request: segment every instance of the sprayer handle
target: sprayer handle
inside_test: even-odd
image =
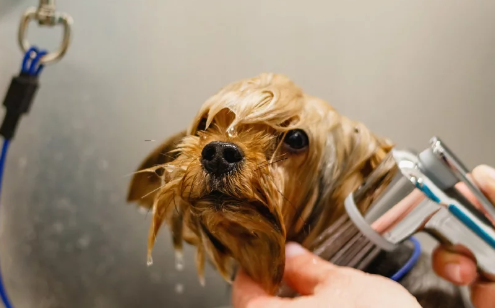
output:
[[[453,213],[446,208],[442,208],[428,221],[424,227],[424,231],[432,236],[452,250],[455,250],[454,246],[460,246],[469,250],[475,257],[479,273],[487,279],[495,282],[495,250],[491,244],[489,239],[482,234],[482,230],[475,231],[476,226],[470,228]]]

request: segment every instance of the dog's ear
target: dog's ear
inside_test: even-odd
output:
[[[394,145],[391,141],[375,134],[363,124],[358,122],[347,123],[353,126],[352,130],[348,128],[347,131],[351,131],[345,138],[348,140],[347,145],[347,150],[341,160],[346,167],[345,173],[348,173],[344,176],[346,191],[342,191],[346,195],[351,192],[346,190],[355,190],[364,180],[381,162],[392,149]]]
[[[159,187],[162,185],[162,178],[163,170],[159,169],[154,172],[138,172],[151,168],[162,165],[174,160],[180,153],[176,152],[172,152],[186,135],[186,131],[184,130],[167,139],[166,141],[152,151],[142,162],[133,176],[129,187],[127,199],[128,202],[136,202],[140,205],[148,209],[152,207],[154,199]]]
[[[373,153],[369,156],[365,162],[361,171],[364,177],[367,177],[382,161],[393,148],[394,144],[388,140],[379,136],[374,136],[374,147],[375,149]]]
[[[321,149],[322,155],[316,184],[317,194],[316,201],[310,213],[304,221],[306,226],[299,231],[294,240],[301,241],[310,248],[316,237],[331,224],[341,217],[345,210],[344,205],[345,198],[362,184],[364,179],[377,167],[394,146],[389,140],[375,135],[362,123],[356,122],[339,115],[335,113],[333,124],[326,135],[326,142]]]

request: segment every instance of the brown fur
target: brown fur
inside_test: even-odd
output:
[[[280,285],[284,268],[285,241],[296,241],[311,249],[311,245],[320,233],[343,214],[343,199],[361,184],[362,180],[380,161],[393,145],[389,142],[375,135],[364,126],[341,115],[323,100],[306,94],[285,76],[274,74],[262,74],[256,77],[232,83],[206,101],[187,130],[169,139],[144,160],[131,182],[128,200],[139,202],[141,206],[152,209],[153,215],[148,242],[150,255],[157,234],[163,222],[169,226],[174,238],[175,249],[181,252],[183,240],[197,247],[197,272],[202,276],[206,257],[212,262],[225,279],[229,280],[237,264],[273,295]],[[246,157],[241,168],[221,180],[212,179],[202,168],[200,158],[203,147],[211,141],[226,141],[234,143],[242,149]],[[296,128],[304,130],[309,138],[309,149],[299,153],[292,153],[285,148],[282,141],[285,133]]]

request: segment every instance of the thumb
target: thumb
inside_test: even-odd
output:
[[[284,275],[285,282],[294,290],[303,295],[315,294],[315,288],[324,282],[329,276],[329,272],[337,268],[336,266],[320,258],[296,243],[291,242],[286,244],[286,261]]]

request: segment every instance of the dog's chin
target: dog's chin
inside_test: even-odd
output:
[[[193,203],[193,210],[199,219],[199,222],[203,236],[203,243],[207,252],[224,277],[228,279],[232,272],[231,261],[233,261],[255,281],[263,287],[269,294],[275,294],[282,280],[285,261],[285,232],[283,228],[282,218],[275,214],[259,201],[251,201],[233,197],[216,190]]]

